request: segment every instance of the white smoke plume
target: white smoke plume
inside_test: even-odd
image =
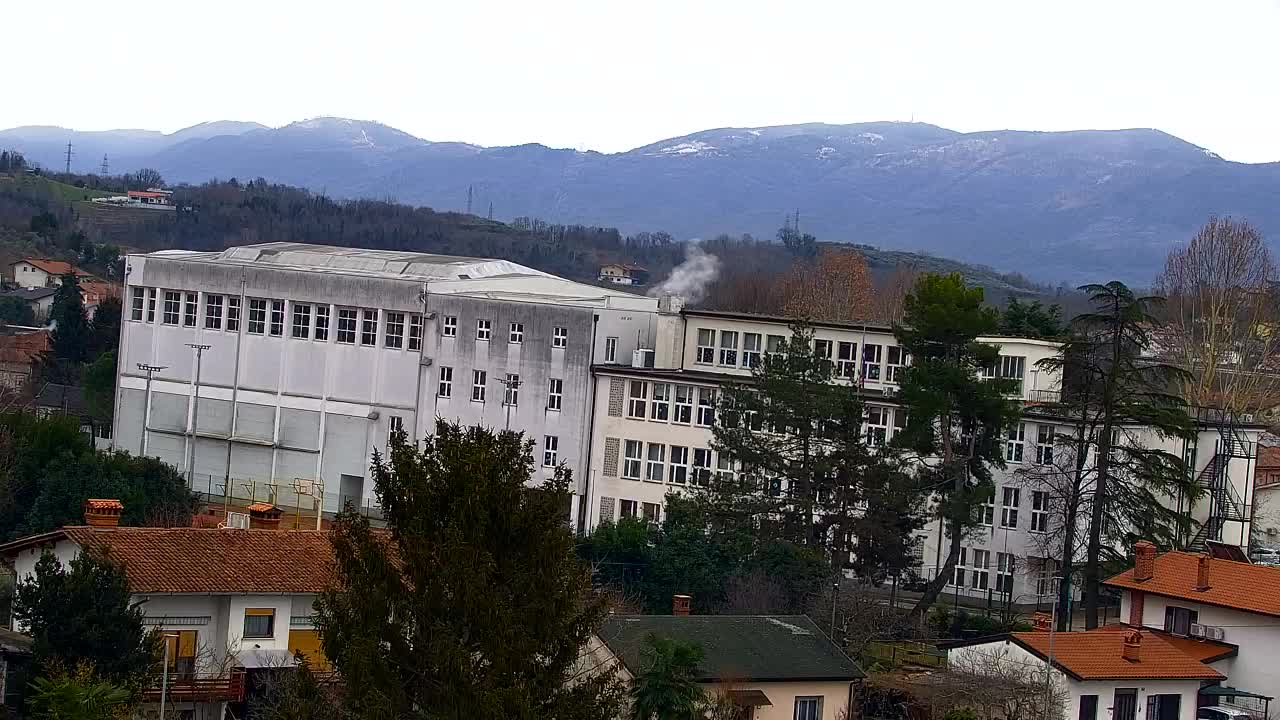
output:
[[[676,295],[682,297],[689,303],[696,303],[704,297],[710,285],[718,276],[721,262],[717,256],[709,254],[702,250],[696,240],[686,244],[685,260],[673,269],[668,277],[648,292],[650,297],[660,297],[668,295]]]

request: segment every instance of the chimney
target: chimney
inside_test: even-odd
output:
[[[1130,597],[1130,607],[1129,620],[1128,624],[1135,627],[1142,627],[1145,608],[1145,592],[1140,590],[1134,590],[1129,593]]]
[[[1206,554],[1202,554],[1198,556],[1197,580],[1196,591],[1205,591],[1210,588],[1209,579],[1209,573],[1210,557]]]
[[[1122,656],[1124,660],[1135,663],[1140,661],[1141,637],[1141,633],[1136,631],[1125,636],[1123,642]]]
[[[91,499],[86,500],[83,507],[84,511],[84,521],[86,525],[94,527],[117,527],[123,510],[123,504],[117,499]]]
[[[257,502],[248,506],[250,518],[250,529],[278,530],[280,525],[281,511],[272,504],[263,502]]]
[[[673,596],[673,615],[678,616],[690,616],[691,596],[678,594]]]
[[[1134,573],[1134,581],[1141,582],[1149,580],[1153,578],[1156,552],[1154,544],[1145,540],[1139,540],[1134,547],[1135,562]]]

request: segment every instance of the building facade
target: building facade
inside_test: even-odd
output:
[[[414,439],[430,433],[436,418],[524,431],[534,442],[538,478],[549,477],[562,462],[576,479],[574,518],[585,487],[592,363],[627,356],[652,336],[658,323],[658,300],[575,283],[505,261],[274,243],[215,252],[168,251],[127,257],[124,312],[113,436],[119,448],[159,457],[186,472],[197,491],[306,507],[319,495],[327,512],[349,504],[371,506],[373,490],[367,473],[374,451],[385,452],[391,432],[402,430]]]

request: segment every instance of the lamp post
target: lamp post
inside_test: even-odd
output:
[[[195,472],[196,446],[198,435],[198,410],[202,357],[203,351],[212,348],[206,344],[189,343],[186,345],[196,351],[196,356],[192,418],[191,435],[189,453],[188,476],[189,485],[195,489]]]
[[[170,639],[180,637],[175,633],[165,633],[161,636],[164,638],[164,649],[162,673],[162,684],[160,702],[160,716],[161,720],[165,719],[165,714],[167,691],[167,680],[170,649]]]
[[[522,383],[518,377],[513,378],[509,377],[499,381],[507,388],[504,394],[504,403],[506,406],[506,425],[505,429],[509,431],[510,427],[511,409],[517,397],[516,394]]]
[[[146,372],[147,376],[139,446],[139,457],[143,456],[145,452],[145,445],[147,426],[149,415],[152,379],[153,373],[164,370],[168,366],[162,366],[139,363],[137,365],[138,370]]]
[[[1050,583],[1053,594],[1053,601],[1051,611],[1051,620],[1049,629],[1048,646],[1046,665],[1046,671],[1044,707],[1045,717],[1050,718],[1050,706],[1052,695],[1052,670],[1054,639],[1054,635],[1056,627],[1056,616],[1058,595],[1057,586],[1062,580],[1062,576],[1054,576]]]

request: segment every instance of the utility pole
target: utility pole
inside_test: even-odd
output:
[[[73,154],[73,146],[71,141],[67,142],[65,156],[65,173],[70,174],[71,161]]]
[[[188,478],[190,488],[195,489],[195,474],[196,444],[198,440],[198,410],[202,357],[203,351],[212,348],[208,344],[187,343],[188,347],[192,348],[196,353],[193,406],[192,410],[191,435],[189,451]]]
[[[1056,618],[1058,594],[1058,586],[1064,579],[1060,576],[1054,576],[1050,582],[1053,599],[1049,629],[1048,644],[1048,651],[1046,663],[1045,698],[1045,707],[1046,717],[1048,717],[1048,710],[1052,697],[1052,669],[1054,642],[1054,633],[1056,626]]]
[[[469,216],[472,212],[473,200],[473,185],[469,185],[467,195],[467,203],[466,212]]]
[[[163,633],[164,646],[162,676],[162,685],[160,701],[160,718],[164,718],[167,693],[167,681],[170,650],[170,641],[172,640],[176,643],[179,636],[177,633]]]
[[[489,202],[488,210],[487,219],[492,220],[493,216],[494,207],[492,201]]]
[[[510,431],[511,408],[514,403],[510,400],[514,400],[519,396],[515,395],[522,383],[519,379],[504,378],[499,381],[508,389],[504,395],[504,404],[506,407],[506,430]]]
[[[105,177],[109,175],[109,169],[108,156],[104,154],[101,166],[100,174]]]
[[[142,414],[142,422],[138,456],[143,458],[145,451],[145,444],[150,405],[152,377],[153,373],[161,371],[168,367],[141,363],[137,363],[137,369],[147,373],[146,386],[144,400],[144,406]]]

